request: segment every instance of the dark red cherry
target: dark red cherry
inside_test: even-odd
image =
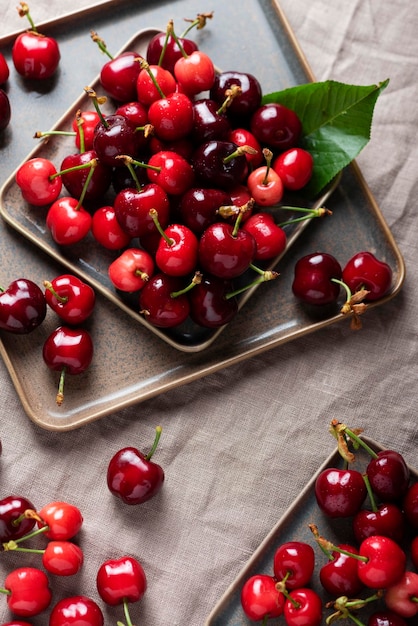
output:
[[[302,126],[299,118],[294,111],[280,104],[274,103],[269,103],[259,107],[252,115],[250,125],[250,129],[262,146],[267,146],[274,150],[279,150],[283,151],[296,146],[300,138],[302,130]]]
[[[227,109],[228,115],[235,119],[249,118],[261,105],[262,91],[260,83],[253,74],[236,71],[225,71],[216,75],[215,82],[210,92],[210,97],[219,104],[223,103],[225,99],[227,90],[236,85],[241,89],[239,95],[235,96]]]
[[[198,181],[205,186],[217,187],[226,190],[235,186],[244,181],[248,168],[244,152],[237,152],[238,146],[232,142],[220,140],[212,140],[199,146],[194,153],[192,159],[192,164]]]
[[[21,517],[26,510],[35,510],[34,506],[30,500],[25,497],[14,495],[10,495],[0,500],[0,543],[4,543],[10,540],[15,540],[23,536],[31,531],[35,524],[35,520],[30,518]]]
[[[393,450],[378,451],[377,458],[371,460],[368,465],[366,470],[373,492],[383,501],[392,502],[401,500],[405,495],[409,486],[410,472],[408,467],[402,455]]]
[[[190,316],[195,323],[204,327],[211,328],[217,328],[224,325],[232,320],[238,312],[238,303],[236,297],[226,297],[233,292],[233,286],[231,281],[222,279],[209,275],[205,275],[200,283],[195,286],[189,293],[190,305],[191,305]]]
[[[11,108],[9,98],[4,90],[0,89],[0,131],[4,130],[8,125],[10,121],[11,117]]]
[[[177,60],[184,55],[182,51],[174,37],[171,35],[166,36],[166,32],[162,32],[155,35],[150,41],[147,48],[146,57],[147,60],[150,65],[159,65],[173,74],[174,71],[174,66]],[[187,56],[199,48],[197,44],[191,39],[179,37],[178,40],[183,49]],[[162,55],[163,50],[164,50],[164,54]]]
[[[145,319],[151,324],[157,327],[168,328],[174,327],[179,325],[185,321],[189,315],[190,309],[190,304],[187,294],[183,294],[177,295],[177,293],[183,291],[185,287],[185,282],[181,278],[165,275],[167,274],[159,273],[153,276],[146,282],[139,295],[139,308]]]
[[[121,115],[109,115],[99,122],[96,127],[93,142],[93,147],[97,154],[100,161],[105,164],[112,167],[124,167],[124,161],[115,157],[123,155],[127,155],[134,158],[137,154],[138,146],[138,140],[135,128],[128,119]]]
[[[184,193],[180,200],[179,206],[179,210],[182,221],[192,230],[199,235],[211,224],[218,220],[217,210],[222,206],[228,206],[233,203],[228,193],[217,188],[193,187]]]
[[[213,140],[221,140],[226,139],[231,129],[231,124],[225,114],[219,110],[219,104],[213,100],[206,98],[197,100],[193,103],[194,121],[191,136],[196,145]]]
[[[315,483],[315,495],[318,506],[329,518],[338,518],[354,516],[360,509],[367,495],[367,489],[362,475],[358,470],[348,469],[328,468],[320,473]]]
[[[126,51],[121,54],[106,62],[102,68],[100,74],[100,81],[103,88],[111,97],[120,102],[128,102],[136,98],[136,83],[140,70],[140,64],[138,61],[139,56],[136,52],[130,51]]]
[[[292,290],[295,296],[302,301],[314,305],[322,305],[331,303],[337,300],[340,290],[340,285],[332,281],[333,278],[341,280],[341,267],[337,260],[331,254],[319,252],[307,255],[298,260],[295,266],[294,273],[294,279],[292,285]]]

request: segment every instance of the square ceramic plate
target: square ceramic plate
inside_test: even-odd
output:
[[[282,544],[288,541],[303,541],[314,547],[316,564],[311,586],[320,596],[324,604],[332,600],[319,583],[319,568],[326,563],[326,557],[315,543],[309,524],[315,524],[318,528],[320,535],[335,543],[345,543],[356,545],[351,528],[351,518],[331,520],[320,511],[316,502],[314,489],[317,476],[327,468],[334,467],[343,468],[345,463],[336,449],[321,466],[291,506],[263,541],[209,615],[204,626],[248,626],[254,623],[243,614],[240,598],[241,590],[245,582],[250,576],[260,573],[272,574],[272,563],[276,549]],[[371,457],[361,447],[356,453],[356,459],[351,468],[364,471]],[[370,614],[384,606],[380,601],[360,610],[358,616],[365,625]],[[382,446],[366,437],[362,439],[376,452],[383,450]],[[275,626],[284,623],[282,618],[268,620],[269,626]],[[417,472],[411,469],[411,480],[418,480]],[[324,618],[333,613],[332,609],[324,609]],[[411,537],[405,536],[405,550]],[[365,599],[369,595],[367,591],[359,596]],[[363,507],[368,505],[367,499]]]
[[[68,378],[64,403],[59,409],[55,404],[56,375],[42,365],[42,344],[57,322],[57,318],[50,311],[44,324],[31,335],[18,337],[1,333],[0,351],[27,414],[40,427],[53,430],[69,430],[215,372],[221,369],[336,323],[349,323],[336,308],[312,312],[295,301],[291,294],[294,263],[301,256],[318,249],[336,255],[342,264],[359,249],[368,249],[389,263],[393,270],[392,291],[374,307],[382,305],[397,294],[402,286],[405,274],[403,259],[387,225],[357,166],[354,162],[343,173],[340,183],[326,204],[334,212],[330,219],[313,221],[278,264],[279,278],[271,284],[263,285],[216,340],[204,350],[189,352],[178,350],[132,319],[131,315],[99,292],[95,312],[88,325],[95,345],[95,356],[89,371],[80,376]],[[164,27],[169,17],[180,20],[187,15],[195,15],[194,0],[178,0],[169,4],[144,0],[140,5],[117,1],[117,15],[108,3],[87,17],[74,15],[58,25],[51,24],[48,31],[59,35],[62,45],[63,69],[55,84],[44,94],[33,93],[17,82],[15,89],[15,118],[20,129],[29,125],[31,133],[40,128],[39,117],[33,122],[39,98],[42,112],[48,109],[52,120],[59,118],[59,111],[69,110],[62,97],[67,89],[79,94],[79,84],[87,85],[93,74],[90,66],[102,63],[91,50],[90,30],[95,29],[112,48],[112,38],[127,42],[139,28]],[[223,67],[227,48],[230,68],[249,71],[259,76],[265,93],[313,79],[309,68],[277,3],[264,0],[249,0],[245,15],[237,14],[232,3],[216,2],[214,7],[216,24],[200,34],[202,47],[212,55],[217,65]],[[65,265],[4,220],[0,220],[2,283],[6,284],[20,275],[30,277],[39,284],[65,271]],[[242,55],[242,40],[229,37],[232,27],[241,34],[252,33],[253,55]],[[15,155],[20,153],[19,133],[14,132],[8,161],[19,163]],[[72,75],[75,54],[86,60],[79,66],[76,88],[67,78]],[[257,60],[267,53],[271,61],[267,70]],[[2,198],[8,195],[10,181],[3,187]]]

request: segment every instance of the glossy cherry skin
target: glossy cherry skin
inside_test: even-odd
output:
[[[31,531],[36,523],[34,519],[22,517],[17,524],[15,523],[24,513],[28,509],[34,510],[32,502],[24,497],[16,495],[10,495],[0,500],[0,543],[4,543],[8,541],[17,539],[25,535]]]
[[[101,199],[110,187],[112,169],[99,161],[95,150],[90,150],[80,153],[73,154],[65,156],[61,164],[60,170],[62,182],[69,194],[75,198],[79,199],[82,193],[84,192],[84,201],[92,201]],[[93,162],[95,163],[93,172],[86,190],[84,190],[87,179],[90,174],[90,166]],[[75,170],[70,172],[65,172],[65,170],[81,166],[85,166],[84,168]]]
[[[93,142],[93,147],[99,159],[102,163],[111,167],[120,167],[124,166],[123,160],[118,159],[117,156],[126,155],[135,158],[137,154],[138,146],[138,140],[134,125],[128,119],[121,115],[112,114],[105,117],[105,122],[100,121],[96,127]]]
[[[250,129],[262,146],[270,147],[273,151],[276,150],[284,151],[296,146],[300,138],[302,130],[302,126],[300,120],[294,111],[280,104],[274,103],[269,103],[261,106],[253,113],[250,123]]]
[[[192,158],[192,165],[194,169],[197,180],[205,186],[214,187],[227,190],[244,181],[248,170],[247,161],[244,154],[240,156],[236,155],[237,147],[234,143],[224,140],[213,140],[200,145],[195,151]]]
[[[214,83],[216,73],[213,62],[207,54],[200,50],[195,50],[189,55],[180,57],[176,62],[174,66],[174,75],[180,86],[180,90],[192,97],[193,96],[211,89]]]
[[[46,220],[46,224],[54,241],[59,245],[65,246],[69,246],[79,242],[85,238],[89,232],[91,228],[92,219],[91,215],[83,206],[79,204],[79,200],[71,196],[62,196],[55,201],[50,207],[47,213]]]
[[[235,71],[225,71],[216,75],[213,86],[210,91],[210,97],[216,101],[219,105],[223,103],[225,99],[227,90],[236,85],[240,88],[241,92],[232,101],[228,107],[228,115],[235,120],[249,119],[254,112],[261,106],[262,90],[260,83],[254,75],[247,73]]]
[[[395,612],[402,617],[407,618],[411,618],[418,614],[418,604],[416,600],[418,596],[418,575],[416,572],[406,571],[402,577],[393,585],[386,589],[385,595],[384,597],[387,608]]]
[[[95,292],[92,287],[76,276],[71,274],[63,274],[46,283],[45,296],[47,303],[51,309],[55,311],[64,322],[70,324],[80,324],[90,317],[94,309],[96,299]]]
[[[377,453],[377,458],[370,461],[366,469],[367,475],[374,493],[382,500],[386,502],[392,502],[401,500],[406,493],[409,485],[410,471],[402,455],[393,450],[384,450]]]
[[[140,70],[140,65],[137,59],[139,56],[136,52],[130,51],[126,51],[121,54],[106,62],[103,66],[100,72],[100,81],[103,88],[111,97],[120,102],[128,102],[136,98],[136,83]]]
[[[103,613],[97,603],[92,599],[83,595],[77,595],[59,600],[54,606],[51,611],[49,619],[49,626],[104,626],[104,621]]]
[[[62,188],[62,180],[60,176],[57,176],[57,170],[52,162],[42,157],[34,157],[21,165],[18,170],[15,177],[17,185],[20,187],[23,198],[29,203],[38,206],[43,206],[53,203],[58,197]]]
[[[157,231],[154,221],[150,213],[151,209],[155,209],[158,214],[158,219],[163,229],[168,225],[170,214],[170,205],[168,195],[160,185],[154,183],[150,183],[140,189],[128,188],[121,191],[117,194],[113,204],[117,220],[123,230],[132,238],[144,236]]]
[[[336,259],[331,254],[319,252],[307,255],[298,260],[295,266],[294,273],[294,279],[292,285],[292,291],[297,298],[306,303],[319,306],[332,303],[336,301],[340,292],[340,285],[334,283],[331,279],[341,280],[342,273],[340,265]]]
[[[233,226],[227,223],[217,222],[207,228],[201,236],[199,243],[199,261],[202,268],[209,273],[221,278],[228,279],[234,278],[242,274],[249,266],[254,259],[256,251],[256,243],[254,238],[251,234],[240,228],[235,235]]]
[[[83,564],[84,559],[84,555],[80,547],[73,543],[68,541],[49,541],[42,557],[42,562],[45,569],[50,573],[61,576],[68,576],[75,575],[79,571]]]
[[[256,212],[245,221],[242,227],[246,231],[252,234],[256,242],[256,247],[255,260],[267,260],[275,258],[284,252],[287,242],[286,232],[277,224],[271,214],[263,212]]]
[[[150,183],[157,184],[164,189],[166,193],[172,196],[180,196],[186,192],[192,185],[194,181],[194,172],[189,162],[182,156],[172,151],[165,150],[153,154],[148,160],[148,164],[147,173]]]
[[[146,69],[142,69],[139,74],[137,81],[137,100],[148,107],[155,101],[161,99],[161,91],[166,97],[177,91],[177,86],[176,81],[172,73],[158,65],[153,64],[149,66],[149,70],[154,78],[153,80]],[[156,88],[154,81],[160,86],[160,90]]]
[[[20,621],[12,620],[14,621],[7,622],[2,624],[2,626],[31,626],[31,624],[29,622],[23,621],[18,620]]]
[[[37,522],[39,528],[48,527],[44,532],[45,536],[52,540],[61,541],[66,541],[73,538],[79,531],[83,523],[83,517],[78,507],[69,503],[62,501],[54,501],[45,506],[38,511],[38,515],[41,521]]]
[[[148,110],[149,123],[153,126],[156,136],[163,141],[176,141],[186,136],[192,131],[194,122],[194,110],[190,98],[185,94],[178,91],[152,103]]]
[[[383,589],[392,586],[400,580],[405,571],[406,561],[406,557],[405,553],[397,543],[390,538],[378,535],[374,535],[365,539],[359,546],[359,555],[364,557],[368,560],[358,561],[358,576],[365,586],[375,589]]]
[[[357,513],[353,520],[353,529],[356,540],[359,543],[371,535],[383,535],[391,538],[399,544],[403,538],[405,526],[403,514],[400,508],[393,503],[386,503],[378,506],[376,510],[363,509]]]
[[[128,246],[131,240],[131,238],[122,228],[117,220],[114,207],[109,205],[101,207],[95,211],[92,218],[91,229],[93,236],[98,243],[106,249],[115,251],[120,250]]]
[[[96,581],[98,593],[104,602],[111,606],[119,605],[125,601],[132,603],[139,601],[143,596],[147,588],[147,581],[145,572],[139,561],[132,557],[128,556],[108,560],[101,564],[98,571]]]
[[[165,237],[162,237],[155,254],[155,260],[157,265],[161,271],[171,276],[185,276],[195,271],[197,266],[199,241],[197,237],[188,227],[181,224],[172,224],[165,229],[164,233]]]
[[[261,207],[269,207],[279,203],[283,197],[284,189],[282,181],[278,174],[270,167],[267,171],[267,166],[259,166],[250,173],[247,179],[247,185],[249,190],[257,205]]]
[[[0,51],[0,85],[2,85],[7,82],[10,72],[8,64],[6,59],[2,53]]]
[[[396,613],[392,611],[388,610],[382,610],[374,613],[370,616],[368,622],[368,626],[407,626],[407,622],[400,616]]]
[[[282,181],[285,188],[292,191],[296,191],[302,189],[306,186],[312,176],[313,170],[313,157],[309,152],[299,147],[295,147],[285,151],[278,156],[273,162],[272,166]]]
[[[362,288],[368,290],[367,300],[372,301],[377,300],[387,294],[390,289],[392,281],[392,270],[388,264],[378,259],[370,252],[364,251],[356,254],[349,260],[343,269],[342,276],[344,281],[353,293]]]
[[[244,155],[252,168],[256,168],[262,164],[264,159],[261,146],[259,142],[253,134],[248,129],[239,127],[231,129],[226,138],[227,140],[232,142],[239,146],[249,146],[256,152],[249,152]]]
[[[356,597],[364,587],[358,576],[358,563],[356,559],[338,551],[333,551],[331,555],[332,559],[321,567],[319,574],[320,581],[325,590],[334,597],[338,597],[342,595],[349,597]],[[358,554],[358,549],[348,544],[339,544],[337,547],[352,554]]]
[[[172,35],[168,35],[164,32],[155,35],[150,41],[147,48],[146,57],[147,60],[150,65],[158,65],[172,73],[174,72],[174,66],[177,60],[184,55],[176,40]],[[184,51],[188,55],[198,49],[197,44],[191,39],[179,37],[178,40]],[[163,57],[162,54],[164,49]]]
[[[315,496],[319,507],[329,518],[336,518],[353,516],[358,512],[366,497],[367,491],[362,475],[358,470],[329,468],[322,471],[315,482]]]
[[[25,78],[30,79],[45,79],[49,78],[54,74],[58,67],[60,59],[60,52],[58,44],[54,38],[45,36],[39,33],[32,31],[26,31],[16,38],[12,48],[12,60],[15,68],[18,73]]]
[[[226,115],[219,111],[219,104],[213,100],[206,98],[197,100],[193,104],[193,111],[194,109],[192,132],[192,139],[196,145],[212,140],[222,139],[226,139],[231,129],[231,125],[229,120]]]
[[[4,584],[4,588],[10,592],[7,596],[7,602],[10,609],[14,614],[23,617],[31,617],[37,615],[47,609],[51,601],[52,596],[47,575],[42,570],[32,567],[22,567],[14,570],[7,575]]]
[[[120,290],[126,292],[132,292],[140,290],[149,278],[154,274],[155,266],[154,258],[145,250],[138,248],[129,248],[123,252],[109,265],[108,272],[109,277],[115,287]]]
[[[11,109],[10,102],[8,96],[4,90],[0,89],[0,132],[4,130],[9,124],[11,119]]]
[[[312,546],[304,542],[298,541],[288,541],[277,548],[274,554],[273,561],[273,569],[275,578],[280,581],[285,580],[286,588],[290,590],[302,587],[308,585],[313,575],[315,564],[315,554]]]
[[[60,326],[51,333],[44,343],[43,352],[43,357],[45,362],[49,368],[55,371],[61,371],[64,367],[66,372],[73,375],[82,373],[88,368],[92,360],[93,354],[93,342],[88,331],[82,328],[73,328],[64,326]]]
[[[412,562],[416,570],[417,569],[418,571],[418,536],[415,536],[412,540],[410,544],[410,554]]]
[[[81,136],[78,118],[81,120],[82,132],[84,143],[84,150],[91,150],[93,147],[94,134],[97,126],[100,121],[100,117],[97,111],[93,110],[87,110],[85,111],[80,111],[73,120],[72,125],[73,132],[76,132],[75,143],[76,147],[81,151]]]
[[[194,287],[189,293],[190,309],[190,316],[193,321],[199,325],[208,328],[218,328],[228,323],[234,318],[238,311],[238,302],[236,297],[226,297],[233,292],[233,286],[231,280],[226,280],[207,274],[202,277],[201,282]]]
[[[177,326],[184,322],[189,315],[190,309],[190,304],[187,294],[173,296],[172,294],[184,289],[185,285],[183,281],[180,277],[169,276],[160,272],[151,277],[140,291],[139,300],[139,307],[140,311],[148,322],[157,327],[168,328]]]
[[[227,206],[233,204],[230,195],[224,191],[216,188],[196,187],[192,187],[181,196],[179,207],[179,212],[183,223],[193,231],[199,235],[211,224],[219,220],[217,210],[222,206]]]
[[[10,283],[6,290],[0,291],[0,328],[8,332],[15,334],[27,334],[33,331],[42,324],[46,316],[46,300],[44,294],[37,284],[28,279],[22,278],[18,278]]]
[[[414,482],[416,483],[411,484],[407,491],[403,500],[403,509],[406,520],[410,524],[413,529],[418,529],[418,482]]]
[[[163,468],[151,460],[146,458],[144,454],[134,447],[127,447],[120,450],[114,455],[109,463],[107,473],[107,485],[112,494],[119,498],[127,504],[132,505],[140,504],[150,499],[156,495],[162,487],[165,478]]]
[[[271,618],[280,617],[283,613],[285,596],[277,590],[275,577],[264,574],[257,574],[247,579],[244,584],[240,595],[241,605],[245,614],[250,620],[257,621],[263,620],[266,617]]]
[[[309,588],[300,588],[290,591],[290,596],[296,604],[289,600],[285,602],[283,613],[287,626],[319,626],[322,622],[322,602],[320,597],[316,592]]]

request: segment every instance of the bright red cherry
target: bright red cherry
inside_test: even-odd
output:
[[[45,291],[45,296],[47,303],[60,317],[65,323],[72,324],[78,324],[84,322],[92,313],[94,309],[96,297],[93,288],[76,276],[71,274],[64,274],[55,278],[51,281],[44,281]]]
[[[353,531],[357,542],[360,543],[367,537],[374,535],[382,535],[390,537],[398,543],[403,539],[405,527],[404,518],[402,511],[398,506],[393,503],[387,503],[376,506],[372,509],[361,509],[355,516],[353,520]]]
[[[286,249],[287,239],[285,231],[275,222],[274,218],[270,213],[262,212],[256,212],[245,221],[242,227],[244,230],[252,234],[256,242],[256,247],[255,260],[267,260],[272,259],[280,255]]]
[[[31,29],[19,35],[15,40],[12,49],[12,58],[16,71],[25,78],[30,79],[45,79],[49,78],[54,74],[58,67],[60,59],[60,50],[56,39],[39,33],[30,15],[28,5],[22,1],[18,10],[21,17],[27,16],[31,26]]]
[[[107,485],[112,494],[127,504],[132,505],[140,504],[154,497],[160,490],[163,484],[165,476],[162,467],[151,460],[157,447],[161,433],[161,427],[157,427],[154,443],[149,453],[145,455],[136,448],[132,447],[127,447],[120,450],[113,456],[108,465],[107,474]]]
[[[137,90],[137,100],[147,107],[149,107],[155,101],[168,96],[175,92],[177,89],[176,81],[173,75],[169,71],[158,65],[153,64],[148,66],[143,66],[138,76],[136,88]]]
[[[137,94],[136,89],[136,84],[140,69],[140,65],[138,61],[139,56],[136,52],[130,51],[126,51],[121,54],[111,59],[105,63],[100,72],[100,82],[105,91],[113,98],[118,101],[125,103],[135,99]]]
[[[256,243],[254,237],[248,232],[239,227],[236,231],[235,226],[222,222],[216,222],[208,227],[200,237],[199,246],[199,260],[200,264],[204,270],[220,278],[228,279],[237,277],[245,271],[250,265],[254,259],[256,251]]]
[[[268,618],[280,617],[283,613],[285,598],[283,594],[277,590],[275,577],[264,574],[257,574],[247,579],[242,588],[240,596],[242,608],[245,614],[250,620],[259,621]]]
[[[140,291],[139,300],[140,311],[148,322],[155,326],[165,328],[171,328],[181,324],[188,318],[190,311],[190,301],[185,291],[186,287],[181,277],[169,276],[160,272],[151,277]]]
[[[187,38],[181,37],[176,38],[171,34],[164,32],[156,34],[150,41],[147,47],[147,51],[146,56],[147,60],[150,65],[160,65],[171,73],[174,73],[174,66],[177,60],[183,56],[183,50],[188,55],[199,48],[193,40]],[[181,49],[177,42],[180,41]]]
[[[3,593],[7,593],[7,602],[10,609],[14,614],[23,617],[31,617],[37,615],[47,609],[51,602],[52,596],[47,575],[42,570],[31,567],[22,567],[14,570],[8,574],[5,580]]]
[[[255,152],[249,152],[245,154],[247,161],[251,166],[252,168],[256,168],[262,165],[263,161],[263,153],[259,142],[253,134],[247,128],[234,128],[228,133],[227,140],[232,142],[239,146],[250,146]]]
[[[38,527],[45,530],[43,531],[46,537],[53,540],[60,541],[66,541],[73,538],[79,531],[83,523],[83,517],[78,507],[72,504],[62,501],[53,501],[39,510],[37,513],[38,521]]]
[[[197,266],[198,256],[199,241],[197,237],[188,227],[181,224],[171,224],[163,231],[161,239],[155,254],[155,260],[157,265],[161,271],[171,276],[185,276],[195,271]]]
[[[186,92],[189,96],[193,96],[205,91],[210,90],[213,86],[215,78],[215,68],[213,63],[209,56],[200,50],[195,50],[189,55],[180,57],[175,64],[174,69],[174,75],[180,86],[181,91]]]
[[[119,192],[116,197],[113,204],[115,212],[116,218],[122,229],[132,238],[145,236],[151,233],[158,233],[155,223],[151,216],[150,211],[153,209],[157,211],[159,222],[164,229],[168,224],[170,215],[170,202],[167,194],[160,185],[154,183],[150,183],[138,189],[132,188],[127,188]]]
[[[79,571],[83,564],[84,558],[84,554],[80,547],[73,543],[68,541],[49,541],[45,549],[42,558],[42,562],[45,569],[50,573],[61,576],[68,576],[75,575]]]
[[[294,191],[299,190],[306,186],[312,176],[313,170],[313,159],[311,154],[307,151],[299,147],[295,147],[285,151],[278,156],[273,162],[272,166],[281,179],[285,189]]]
[[[418,575],[416,572],[406,571],[400,579],[390,587],[386,589],[384,597],[387,608],[404,618],[412,618],[418,614],[418,604],[417,600],[418,596]]]
[[[153,126],[156,136],[163,141],[175,141],[185,137],[191,132],[194,122],[194,109],[191,101],[186,94],[179,92],[175,92],[163,98],[158,99],[151,104],[148,110],[148,115],[149,123]]]
[[[348,286],[353,293],[362,288],[369,291],[366,298],[369,301],[377,300],[387,294],[390,289],[392,282],[392,270],[388,264],[376,258],[371,252],[364,251],[356,254],[348,261],[342,272],[342,276],[343,280]]]
[[[78,595],[64,598],[58,601],[52,609],[49,618],[49,626],[104,626],[104,621],[103,613],[97,603],[89,597],[82,595]]]
[[[106,205],[101,207],[95,211],[92,218],[91,229],[93,236],[98,243],[108,250],[120,250],[129,245],[131,238],[122,228],[117,220],[114,207]]]
[[[268,165],[264,166],[260,166],[250,173],[247,179],[247,185],[249,190],[257,205],[264,207],[274,206],[280,202],[283,196],[284,190],[282,181],[278,174]]]
[[[353,556],[349,556],[340,550],[356,555],[358,553],[358,549],[351,545],[343,543],[337,546],[338,550],[331,552],[330,560],[322,566],[319,572],[320,581],[325,590],[334,597],[338,597],[343,595],[349,597],[356,597],[364,587],[358,576],[358,562]]]
[[[406,557],[405,553],[397,543],[388,537],[374,535],[367,538],[360,544],[358,553],[363,559],[358,561],[358,575],[363,584],[374,589],[381,589],[390,587],[399,581],[405,573]]]
[[[55,201],[49,208],[46,218],[46,224],[54,241],[60,245],[68,246],[79,242],[85,238],[91,229],[92,218],[90,213],[81,205],[79,200],[71,196],[62,196]]]
[[[104,602],[111,606],[119,605],[125,602],[133,603],[139,601],[143,596],[147,588],[147,581],[145,572],[142,566],[138,560],[130,556],[124,556],[116,559],[110,559],[101,564],[98,571],[96,580],[98,593]]]
[[[322,622],[322,602],[320,596],[312,589],[304,587],[292,590],[289,594],[291,599],[286,599],[284,606],[283,613],[287,626],[319,626]]]
[[[173,151],[165,150],[153,154],[148,160],[147,173],[150,183],[158,184],[167,194],[174,196],[182,196],[187,190],[191,188],[194,181],[194,173],[191,165],[185,158]]]
[[[34,157],[21,165],[18,169],[16,175],[16,184],[20,187],[23,198],[29,203],[38,206],[43,206],[53,203],[58,197],[62,188],[62,180],[52,162],[42,157]]]
[[[93,147],[93,142],[96,126],[100,121],[100,117],[97,111],[93,110],[79,111],[74,118],[72,124],[72,128],[76,133],[75,142],[76,146],[79,150],[82,149],[82,143],[84,143],[84,150],[91,150]],[[81,142],[81,134],[83,138]],[[80,131],[80,124],[82,129]]]
[[[315,564],[315,554],[311,545],[300,541],[289,541],[282,544],[276,549],[273,559],[273,568],[275,578],[280,581],[285,580],[285,585],[288,590],[294,589],[308,585],[313,575]]]
[[[153,274],[155,267],[154,258],[146,251],[140,248],[128,248],[117,257],[110,265],[108,269],[109,277],[116,289],[125,292],[134,292],[140,290]]]

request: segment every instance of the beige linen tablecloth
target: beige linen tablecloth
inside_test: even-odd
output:
[[[82,572],[76,577],[54,581],[54,600],[78,593],[90,595],[102,605],[107,625],[123,619],[120,609],[107,609],[96,596],[95,577],[99,565],[106,559],[130,553],[139,558],[147,572],[149,587],[144,600],[132,609],[134,623],[149,626],[202,626],[209,612],[240,571],[244,564],[333,448],[327,429],[330,419],[337,418],[363,428],[369,436],[403,453],[411,466],[418,466],[416,451],[418,391],[417,329],[418,309],[418,146],[417,142],[418,114],[418,13],[414,4],[403,0],[368,2],[281,0],[283,8],[318,81],[333,78],[347,83],[368,84],[390,77],[390,84],[379,100],[374,116],[372,140],[357,160],[406,260],[407,276],[402,293],[386,305],[369,311],[364,330],[353,334],[346,325],[336,325],[280,347],[71,432],[47,432],[28,420],[4,364],[0,362],[0,391],[2,456],[0,460],[1,499],[11,492],[28,496],[38,507],[56,499],[72,501],[81,508],[85,521],[79,540],[86,554]],[[110,454],[126,445],[148,448],[158,423],[164,430],[156,458],[166,470],[166,482],[160,495],[141,507],[126,507],[108,493],[104,477]],[[38,22],[60,15],[64,5],[72,10],[85,6],[87,1],[37,0],[31,10]],[[14,2],[5,1],[0,10],[3,34],[22,28]],[[22,555],[10,554],[0,557],[0,586],[10,568],[27,562]],[[0,597],[0,622],[11,620],[5,597]],[[7,178],[11,166],[2,158],[0,145],[0,182]],[[46,616],[29,620],[36,626],[46,625]],[[217,1],[198,10],[216,10]],[[28,139],[25,153],[33,147]],[[35,554],[29,562],[38,563]]]

